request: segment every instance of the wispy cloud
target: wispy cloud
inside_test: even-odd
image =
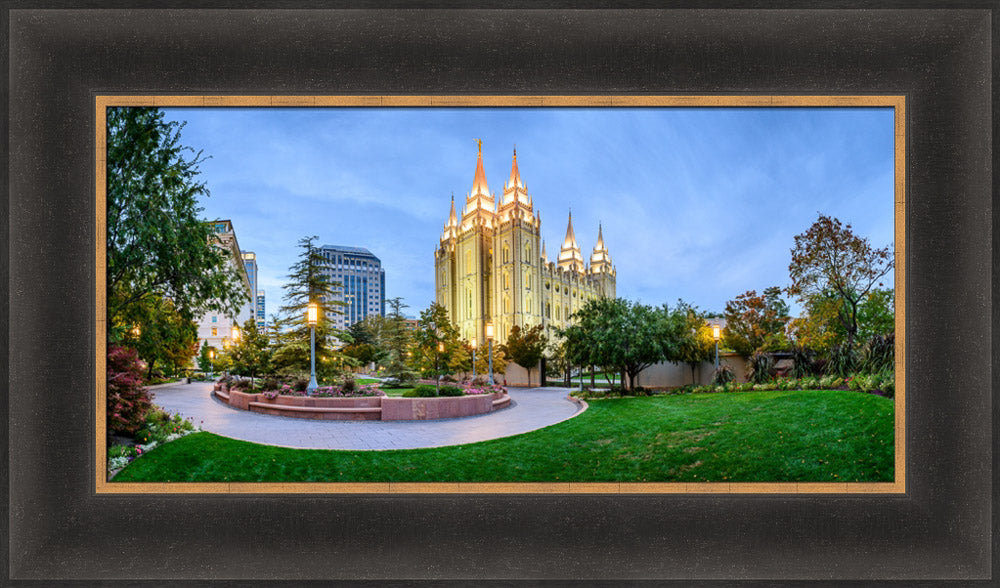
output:
[[[891,242],[893,231],[893,139],[890,109],[168,109],[168,117],[187,121],[182,141],[212,157],[201,168],[213,196],[204,202],[206,218],[232,218],[242,247],[258,252],[261,284],[268,292],[269,311],[276,309],[287,268],[295,261],[297,239],[315,233],[323,243],[366,246],[384,261],[388,296],[403,296],[414,314],[433,298],[433,255],[453,192],[459,208],[472,184],[476,155],[475,138],[481,138],[489,187],[499,195],[508,176],[515,143],[521,174],[543,218],[542,232],[551,258],[558,254],[571,208],[578,242],[588,257],[600,223],[618,271],[618,295],[657,304],[683,298],[706,309],[719,310],[741,291],[785,284],[792,236],[805,230],[820,212],[840,217],[879,247]]]

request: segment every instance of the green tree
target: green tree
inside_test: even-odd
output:
[[[526,369],[530,384],[532,368],[538,364],[543,355],[547,342],[543,331],[544,327],[540,324],[523,330],[517,324],[512,327],[505,344],[499,347],[507,358]]]
[[[382,325],[381,341],[380,346],[385,356],[386,368],[386,373],[391,377],[404,382],[412,381],[415,377],[410,367],[410,350],[412,339],[411,333],[407,326],[406,319],[402,312],[407,306],[399,296],[386,301],[391,310]]]
[[[462,352],[465,345],[460,339],[457,330],[451,322],[446,309],[435,301],[428,308],[421,312],[418,328],[414,335],[413,356],[413,362],[423,374],[438,376],[443,375],[450,365],[454,355]],[[443,350],[439,349],[439,344],[443,346]]]
[[[787,323],[790,319],[788,306],[781,296],[781,289],[777,287],[768,287],[759,296],[754,289],[741,294],[733,300],[726,303],[725,312],[726,326],[723,333],[723,344],[746,358],[758,351],[779,349],[788,345],[784,334]]]
[[[560,332],[566,341],[566,352],[568,360],[575,365],[590,365],[613,366],[626,376],[622,383],[626,390],[634,391],[635,381],[641,371],[662,360],[676,355],[680,336],[675,322],[669,319],[668,307],[655,308],[621,299],[598,298],[587,301],[582,308],[572,315],[575,323]]]
[[[382,346],[382,335],[386,318],[376,315],[370,315],[364,319],[353,323],[346,331],[352,341],[341,350],[343,354],[356,360],[360,366],[374,363],[380,363],[386,358],[386,351]]]
[[[689,364],[691,369],[692,383],[696,383],[695,372],[697,367],[703,362],[713,359],[715,351],[715,342],[711,326],[706,321],[706,315],[698,311],[697,307],[679,300],[672,313],[671,319],[680,323],[678,330],[681,336],[679,341],[675,360]]]
[[[252,386],[256,376],[269,371],[271,354],[266,336],[257,329],[255,318],[250,318],[244,323],[238,343],[229,350],[233,363],[233,371],[237,374],[250,376]]]
[[[858,326],[858,341],[866,341],[876,335],[885,335],[895,333],[894,294],[893,289],[876,288],[870,292],[859,305],[857,318]]]
[[[206,339],[199,352],[197,359],[198,366],[200,370],[206,373],[212,372],[213,368],[211,354],[211,349]]]
[[[288,371],[309,372],[311,333],[307,318],[307,310],[310,303],[316,303],[318,310],[317,321],[315,327],[316,366],[318,376],[331,377],[339,364],[339,355],[334,348],[334,342],[341,333],[334,325],[334,316],[341,313],[340,308],[345,304],[334,299],[341,287],[339,283],[330,281],[324,272],[325,260],[314,243],[316,235],[299,239],[298,246],[300,251],[297,261],[290,266],[284,289],[284,303],[278,311],[282,314],[281,325],[281,345],[274,353],[275,364]]]
[[[133,327],[136,316],[144,314],[143,307],[162,299],[171,300],[178,314],[187,318],[208,310],[232,316],[249,300],[239,277],[239,269],[219,246],[210,225],[200,218],[199,198],[210,195],[205,184],[198,181],[201,153],[180,144],[181,123],[165,121],[163,112],[156,108],[114,107],[107,110],[107,205],[106,274],[107,314],[110,341],[121,341]]]
[[[788,288],[788,293],[806,304],[816,297],[827,297],[840,303],[837,309],[837,318],[845,333],[847,348],[853,348],[858,334],[859,306],[873,289],[882,285],[881,280],[893,269],[893,254],[888,246],[880,249],[874,248],[867,239],[854,235],[850,224],[844,225],[837,219],[820,214],[816,222],[803,233],[795,236],[795,244],[791,251],[789,270],[791,284]]]
[[[188,312],[177,307],[172,300],[149,296],[140,299],[128,308],[128,320],[133,327],[119,335],[120,341],[136,350],[146,364],[146,379],[152,378],[155,366],[160,366],[164,373],[172,374],[188,364],[197,351],[197,327]]]

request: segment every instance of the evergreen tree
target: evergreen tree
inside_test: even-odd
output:
[[[339,356],[333,348],[335,339],[343,333],[334,327],[334,318],[345,304],[334,299],[341,287],[340,283],[330,281],[324,272],[325,260],[313,242],[319,237],[309,236],[299,240],[298,245],[301,250],[297,260],[289,269],[288,280],[283,287],[285,304],[278,309],[282,316],[280,323],[280,347],[275,350],[274,363],[288,371],[308,372],[310,359],[310,326],[307,319],[307,310],[310,303],[317,304],[318,314],[315,328],[316,372],[330,376],[334,372]]]
[[[386,371],[389,376],[404,382],[411,382],[415,377],[409,365],[409,355],[412,337],[410,332],[407,328],[406,320],[401,310],[408,307],[399,296],[386,301],[391,310],[382,327],[381,345],[385,353]]]

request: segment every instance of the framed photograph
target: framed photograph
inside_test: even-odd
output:
[[[718,581],[989,581],[993,576],[991,360],[991,32],[991,10],[938,11],[772,10],[287,10],[61,11],[13,9],[10,14],[10,230],[9,576],[14,580],[435,580]],[[332,108],[367,113],[493,110],[648,113],[674,109],[746,112],[885,111],[890,153],[851,152],[850,167],[889,165],[888,202],[872,202],[868,216],[887,210],[894,230],[895,375],[882,383],[875,374],[843,388],[897,392],[885,416],[858,412],[865,427],[844,430],[850,444],[887,418],[886,461],[857,467],[882,474],[854,478],[711,478],[579,473],[569,481],[534,473],[504,481],[462,465],[444,450],[431,460],[455,465],[436,477],[405,476],[412,463],[362,464],[359,477],[269,476],[246,479],[225,472],[172,480],[170,471],[109,480],[106,343],[110,332],[139,339],[142,329],[110,312],[108,217],[109,111],[141,107],[172,109],[197,107],[217,115],[233,108],[305,113]],[[615,265],[641,248],[633,238],[620,252],[605,243],[612,222],[602,220],[594,251],[578,255],[573,226],[542,230],[537,214],[544,197],[524,187],[515,150],[509,179],[477,191],[486,143],[477,137],[479,158],[470,194],[456,195],[451,217],[443,200],[440,229],[430,238],[434,300],[456,318],[454,343],[435,328],[420,368],[440,380],[442,356],[459,372],[461,359],[487,339],[491,374],[494,337],[507,344],[513,305],[543,325],[569,313],[572,297],[606,299],[625,292]],[[347,399],[342,381],[323,381],[318,394],[310,381],[305,400],[227,383],[205,397],[229,411],[336,412],[420,419],[437,410],[503,410],[519,392],[456,386],[460,396],[429,401],[376,393]],[[494,263],[496,291],[475,292],[480,309],[453,268],[473,267],[462,235],[489,225],[488,262]],[[593,120],[594,144],[567,134],[577,159],[595,157],[593,145],[603,142],[619,159],[636,160],[634,148],[611,139],[615,121]],[[364,262],[365,285],[340,302],[350,317],[385,303],[379,268]],[[246,206],[263,207],[250,166],[292,167],[279,156],[253,151],[243,171],[229,163]],[[250,284],[273,274],[227,219],[230,248]],[[526,273],[512,275],[517,296],[508,301],[504,230],[509,230]],[[349,138],[353,150],[388,149],[385,139],[363,129]],[[657,383],[623,368],[619,384],[627,392]],[[197,342],[215,363],[211,313]],[[862,123],[818,124],[820,142]],[[215,119],[190,128],[195,134],[236,133]],[[826,185],[811,190],[849,198],[837,178],[818,175]],[[208,449],[173,453],[191,472]],[[395,121],[402,134],[426,131],[417,120]],[[260,139],[276,129],[256,120],[245,124]],[[702,153],[718,165],[739,163],[733,154]],[[775,232],[804,233],[803,227],[772,220]],[[258,463],[241,445],[227,459]],[[667,203],[655,194],[644,203],[652,212]],[[316,318],[302,312],[301,323],[315,332]],[[576,215],[578,235],[588,207],[583,203]],[[565,287],[565,300],[542,289]],[[781,134],[773,120],[759,132]],[[748,394],[773,394],[766,383]],[[102,551],[104,541],[127,547]],[[155,464],[154,453],[134,463]]]

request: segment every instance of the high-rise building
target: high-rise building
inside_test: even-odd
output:
[[[247,275],[251,288],[251,292],[256,293],[258,289],[258,269],[255,252],[249,251],[241,251],[241,253]]]
[[[256,300],[255,311],[256,323],[258,330],[263,333],[265,329],[266,321],[265,291],[259,288],[256,292]]]
[[[256,279],[256,260],[252,252],[241,252],[231,220],[212,221],[214,243],[226,252],[231,263],[232,271],[236,273],[245,290],[246,300],[233,317],[214,311],[208,311],[198,320],[198,344],[199,350],[204,342],[216,349],[222,349],[225,344],[233,340],[233,325],[242,327],[243,323],[254,316],[254,290],[248,268],[253,267],[254,283]],[[249,260],[246,255],[253,256]]]
[[[485,327],[488,322],[494,325],[495,341],[503,344],[514,324],[526,329],[535,325],[564,327],[569,324],[571,314],[590,298],[616,296],[616,272],[599,226],[596,244],[587,265],[577,242],[570,213],[564,239],[557,260],[549,261],[540,232],[541,220],[519,172],[515,148],[510,174],[498,204],[487,186],[480,141],[478,158],[471,191],[467,195],[460,219],[456,214],[453,195],[450,214],[435,253],[436,301],[446,308],[461,337],[467,340],[485,341]]]
[[[333,300],[345,303],[340,309],[341,313],[335,316],[335,324],[337,328],[344,329],[372,315],[385,316],[385,275],[380,259],[365,248],[330,245],[323,245],[319,250],[326,263],[324,271],[329,281],[341,284]]]

